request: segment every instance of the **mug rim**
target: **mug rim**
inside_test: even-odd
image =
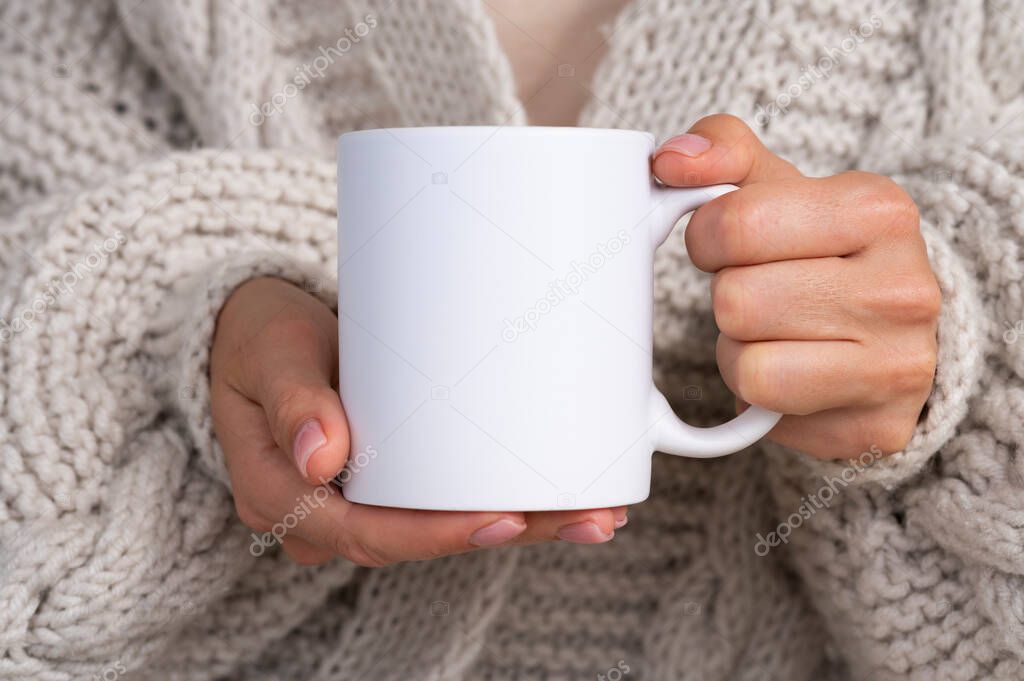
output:
[[[344,139],[365,136],[375,133],[381,133],[394,135],[400,133],[444,133],[448,134],[469,133],[477,133],[491,131],[495,134],[500,131],[522,135],[563,134],[571,135],[630,136],[640,136],[653,142],[656,136],[646,131],[623,128],[607,128],[564,126],[506,125],[457,125],[455,126],[419,126],[370,128],[345,132],[337,138],[339,142]]]

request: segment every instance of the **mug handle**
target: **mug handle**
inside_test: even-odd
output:
[[[651,409],[652,429],[655,450],[679,456],[699,458],[712,458],[734,453],[754,443],[770,431],[783,415],[752,405],[727,423],[712,427],[694,427],[679,419],[662,393],[652,385]],[[725,184],[705,187],[675,188],[656,185],[652,192],[654,204],[651,220],[652,252],[665,241],[680,218],[712,200],[738,188],[732,185]]]

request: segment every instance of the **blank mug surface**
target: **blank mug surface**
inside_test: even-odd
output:
[[[652,384],[652,251],[679,214],[669,217],[648,170],[655,139],[643,132],[565,128],[456,127],[371,130],[342,135],[339,144],[339,261],[340,392],[352,430],[352,454],[342,477],[345,497],[359,503],[442,510],[537,510],[618,506],[639,502],[649,495],[651,454],[675,416]],[[746,432],[732,445],[747,445],[763,433]]]

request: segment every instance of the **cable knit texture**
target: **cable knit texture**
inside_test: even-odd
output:
[[[695,462],[656,456],[653,493],[610,545],[549,544],[369,570],[338,560],[318,568],[297,567],[274,548],[254,557],[249,533],[235,517],[222,456],[211,429],[206,363],[217,311],[236,285],[256,275],[282,276],[332,304],[336,285],[334,136],[349,129],[405,125],[524,124],[525,116],[488,17],[476,0],[414,0],[381,4],[239,0],[15,0],[0,9],[0,679],[57,681],[91,678],[172,679],[621,679],[936,681],[1024,678],[1024,262],[1024,2],[809,0],[634,3],[612,25],[580,125],[647,129],[664,139],[710,112],[727,111],[748,120],[768,146],[812,175],[857,168],[892,175],[915,197],[942,294],[937,382],[909,448],[879,461],[821,463],[768,444],[726,460]],[[656,375],[682,416],[711,421],[729,416],[732,401],[717,376],[707,277],[691,267],[678,234],[660,250],[656,264]],[[787,535],[779,547],[757,544],[772,532]]]

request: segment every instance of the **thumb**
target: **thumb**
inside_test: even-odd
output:
[[[337,353],[337,327],[335,318],[326,307],[322,309],[300,310],[290,309],[274,318],[260,333],[260,340],[252,358],[253,397],[264,409],[271,434],[279,448],[289,456],[305,479],[312,484],[324,484],[339,473],[347,461],[350,441],[347,419],[338,393],[332,384]]]
[[[347,420],[337,392],[322,376],[295,370],[283,372],[274,382],[274,386],[264,405],[271,431],[278,446],[289,455],[304,478],[312,484],[324,484],[336,476],[345,465],[349,452],[349,434]]]
[[[766,181],[801,177],[800,172],[791,164],[768,150],[753,131],[739,118],[726,114],[715,114],[701,119],[686,133],[669,139],[655,151],[653,159],[653,172],[664,183],[671,186],[700,186],[724,183],[743,185]]]

